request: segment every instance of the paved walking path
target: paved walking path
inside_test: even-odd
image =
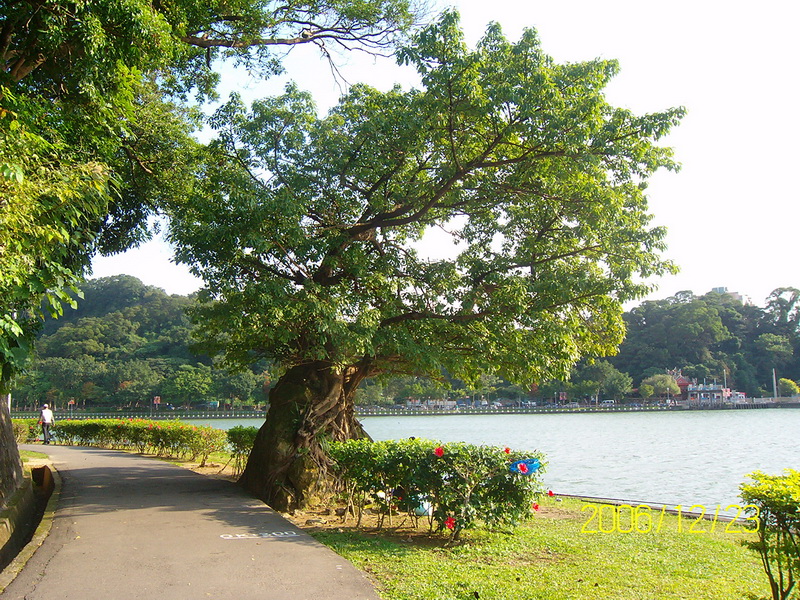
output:
[[[186,599],[333,600],[378,599],[370,582],[350,564],[230,482],[207,477],[161,461],[104,449],[55,446],[22,447],[48,453],[62,480],[61,496],[50,534],[17,577],[0,596],[4,600],[181,600]]]

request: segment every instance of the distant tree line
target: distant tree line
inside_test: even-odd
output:
[[[709,383],[716,381],[755,397],[772,395],[772,369],[776,370],[780,396],[797,395],[800,376],[800,289],[779,287],[768,297],[764,308],[744,304],[728,295],[711,292],[700,297],[685,291],[663,300],[647,301],[625,313],[627,336],[617,356],[579,362],[568,381],[545,381],[525,388],[488,374],[469,384],[443,375],[440,381],[408,376],[369,380],[358,390],[358,404],[383,405],[447,397],[473,401],[505,399],[509,401],[607,399],[674,395],[679,391],[666,370],[680,370],[685,376]],[[257,364],[242,373],[232,374],[216,366],[214,359],[192,343],[192,326],[185,312],[195,301],[192,297],[169,295],[130,276],[123,275],[87,281],[83,286],[84,300],[58,320],[47,321],[38,339],[36,359],[26,375],[20,378],[13,395],[15,408],[33,407],[47,401],[64,409],[71,399],[77,408],[147,408],[158,395],[163,407],[198,407],[217,402],[222,409],[265,405],[269,383],[268,364]]]
[[[564,398],[571,400],[669,397],[681,392],[674,380],[666,371],[677,371],[699,383],[716,383],[745,393],[749,397],[773,396],[773,368],[779,396],[792,396],[800,393],[797,383],[800,378],[800,290],[789,287],[776,288],[769,296],[763,308],[743,303],[728,294],[711,292],[701,296],[685,291],[663,300],[645,301],[624,314],[627,334],[616,356],[582,361],[576,365],[568,381],[542,381],[527,391],[497,378],[471,389],[457,381],[451,388],[469,397],[475,394],[492,398],[522,399],[528,397],[554,401]],[[385,384],[384,389],[389,398],[420,398],[441,396],[442,392],[433,386],[410,377]],[[380,383],[367,388],[370,403],[377,403]]]
[[[163,290],[145,285],[134,277],[122,275],[88,281],[82,286],[84,295],[76,310],[67,310],[62,319],[46,321],[37,343],[37,355],[27,373],[19,379],[12,396],[14,407],[32,407],[47,401],[64,409],[72,399],[76,408],[98,409],[109,408],[148,408],[158,396],[162,407],[197,407],[218,402],[222,407],[263,406],[266,399],[264,388],[268,379],[263,365],[254,365],[252,369],[234,375],[216,367],[213,359],[194,347],[191,338],[192,327],[185,311],[194,302],[191,297],[166,294]]]

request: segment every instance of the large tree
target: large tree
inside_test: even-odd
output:
[[[256,494],[282,510],[306,502],[326,465],[324,441],[364,435],[353,413],[353,394],[363,379],[386,372],[474,379],[486,365],[499,377],[527,382],[564,374],[580,356],[611,353],[622,338],[622,303],[649,290],[639,280],[672,268],[659,257],[665,231],[651,227],[644,190],[647,178],[659,167],[674,168],[670,150],[654,145],[681,118],[681,108],[640,117],[607,104],[602,89],[618,70],[613,60],[559,65],[541,51],[535,32],[528,29],[517,44],[509,43],[494,24],[474,51],[465,46],[456,15],[448,12],[437,24],[427,27],[397,56],[418,69],[423,86],[420,90],[380,92],[363,85],[357,86],[322,120],[309,97],[289,86],[284,96],[257,101],[248,111],[235,97],[216,115],[218,160],[209,162],[206,179],[184,206],[172,232],[180,258],[206,280],[208,305],[194,315],[212,350],[224,351],[229,362],[244,366],[261,357],[283,366],[283,374],[270,393],[270,409],[241,480]],[[449,234],[455,245],[427,256],[417,242],[431,229]]]
[[[330,45],[379,51],[392,45],[394,34],[411,24],[413,16],[408,0],[322,1],[278,2],[272,0],[176,1],[124,0],[9,0],[0,10],[0,394],[1,488],[14,486],[19,477],[18,458],[8,424],[8,392],[11,382],[28,360],[43,301],[55,315],[87,270],[90,256],[97,250],[112,252],[124,249],[148,236],[148,216],[175,197],[186,194],[196,176],[197,145],[191,140],[192,116],[174,102],[195,91],[201,98],[212,94],[217,78],[211,67],[216,51],[238,59],[267,75],[279,71],[282,57],[269,49],[315,43],[328,58]]]

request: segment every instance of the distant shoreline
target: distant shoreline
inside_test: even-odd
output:
[[[630,407],[622,405],[610,407],[587,406],[573,407],[514,407],[492,408],[487,407],[461,408],[456,410],[420,408],[416,407],[402,409],[356,408],[357,417],[436,416],[476,416],[516,414],[558,414],[569,413],[586,414],[609,413],[704,411],[769,409],[782,408],[800,408],[800,401],[768,401],[747,403],[714,405],[687,405],[636,407]],[[105,412],[91,413],[75,411],[71,414],[63,410],[56,413],[57,419],[77,419],[106,418],[125,419],[134,418],[167,420],[248,419],[264,419],[267,412],[235,411],[155,411],[151,413],[145,412]],[[11,418],[38,418],[38,412],[22,411],[12,411]]]

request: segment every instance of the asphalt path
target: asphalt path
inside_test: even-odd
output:
[[[231,482],[200,475],[186,469],[157,460],[104,449],[37,445],[24,448],[48,453],[62,479],[62,489],[50,534],[10,585],[0,595],[3,600],[114,600],[187,599],[334,600],[379,599],[372,585],[360,571]]]

